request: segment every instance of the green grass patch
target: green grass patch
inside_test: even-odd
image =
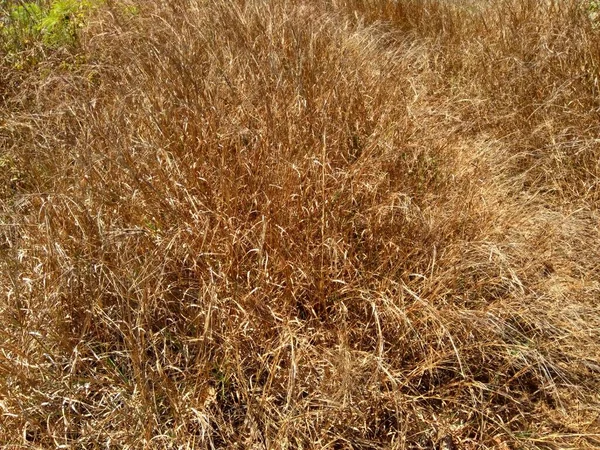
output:
[[[54,50],[63,49],[72,50],[78,46],[78,31],[85,25],[86,19],[99,2],[94,0],[87,1],[69,0],[54,0],[52,1],[34,1],[14,3],[5,1],[0,3],[0,47],[5,56],[14,68],[18,69],[38,62]]]

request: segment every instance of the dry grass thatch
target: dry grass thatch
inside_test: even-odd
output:
[[[303,448],[356,449],[579,449],[600,447],[600,92],[600,31],[581,2],[517,0],[489,2],[338,0],[183,0],[164,2],[148,0],[131,9],[113,1],[93,11],[75,49],[50,51],[35,65],[17,70],[5,58],[0,75],[0,441],[17,449]]]

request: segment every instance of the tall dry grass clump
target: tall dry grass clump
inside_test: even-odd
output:
[[[92,12],[75,48],[52,53],[32,67],[16,70],[6,59],[0,75],[0,412],[0,442],[9,448],[350,448],[445,449],[598,448],[600,444],[599,186],[600,162],[600,32],[581,2],[510,0],[486,3],[429,1],[181,1],[129,4],[110,2]]]

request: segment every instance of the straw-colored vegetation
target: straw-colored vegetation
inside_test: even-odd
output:
[[[16,25],[8,11],[25,2],[2,2],[0,84],[0,447],[14,449],[200,449],[207,448],[298,449],[600,449],[600,37],[593,2],[520,0],[485,2],[414,0],[149,0],[134,4],[112,1],[90,3],[65,16],[52,12],[58,1],[41,4],[40,16]]]

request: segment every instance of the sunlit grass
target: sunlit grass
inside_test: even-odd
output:
[[[587,10],[575,2],[502,1],[483,6],[436,1],[195,1],[108,3],[94,12],[77,36],[76,66],[65,65],[61,53],[20,69],[5,59],[0,81],[0,442],[28,448],[370,448],[433,449],[598,448],[600,363],[599,108],[600,38]]]

